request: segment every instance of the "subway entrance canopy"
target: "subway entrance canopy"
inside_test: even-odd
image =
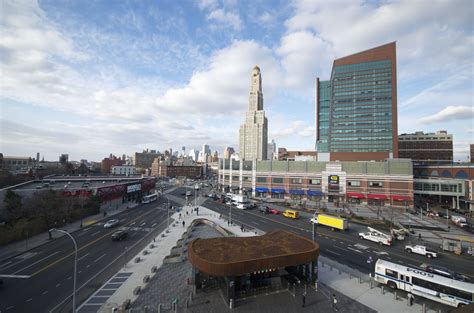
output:
[[[209,284],[220,284],[229,304],[239,298],[258,293],[259,289],[271,290],[289,288],[288,284],[305,282],[314,286],[317,279],[317,261],[319,254],[319,244],[311,240],[283,230],[276,230],[261,236],[245,237],[224,237],[205,239],[197,238],[190,243],[188,249],[188,258],[193,267],[193,281],[198,288],[204,288]]]

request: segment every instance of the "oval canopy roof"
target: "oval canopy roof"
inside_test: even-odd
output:
[[[237,276],[261,270],[278,268],[303,264],[307,264],[313,261],[317,261],[319,253],[319,244],[311,240],[283,230],[276,230],[261,236],[247,237],[224,237],[205,239],[198,238],[194,240],[189,244],[188,257],[192,265],[201,271],[213,276]]]

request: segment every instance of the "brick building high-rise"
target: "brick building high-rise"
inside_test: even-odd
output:
[[[335,60],[333,66],[330,81],[324,81],[316,80],[316,144],[319,161],[337,161],[381,160],[398,157],[397,106],[396,43],[392,42],[378,47]]]
[[[435,133],[425,133],[421,131],[412,134],[402,134],[398,136],[399,148],[399,158],[409,158],[413,160],[413,162],[432,163],[452,163],[453,159],[453,137],[445,131],[438,131]]]
[[[110,157],[108,158],[104,158],[101,163],[101,173],[106,175],[110,174],[112,165],[113,166],[119,166],[125,164],[125,160],[124,162],[121,158],[117,158],[116,156],[110,155]]]

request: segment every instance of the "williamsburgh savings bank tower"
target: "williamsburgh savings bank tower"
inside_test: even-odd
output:
[[[259,66],[255,66],[252,71],[248,110],[246,113],[245,122],[240,126],[239,137],[240,158],[244,160],[267,160],[267,134],[268,122],[263,108],[262,80]]]

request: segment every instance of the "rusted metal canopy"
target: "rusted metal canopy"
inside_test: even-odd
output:
[[[261,270],[306,264],[312,261],[317,261],[319,254],[319,244],[311,240],[283,230],[276,230],[261,236],[247,237],[225,237],[206,239],[199,238],[192,241],[189,245],[188,254],[188,258],[193,266],[203,272],[213,276],[237,276]]]

